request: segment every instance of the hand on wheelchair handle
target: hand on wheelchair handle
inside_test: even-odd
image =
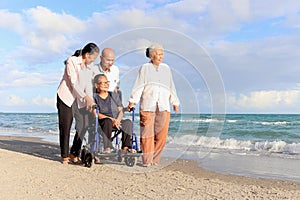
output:
[[[92,107],[93,110],[99,107],[98,106],[97,104],[96,104],[95,103]]]
[[[129,102],[128,106],[127,107],[127,111],[130,112],[134,110],[135,108],[134,107],[135,103]]]
[[[128,105],[127,110],[129,112],[131,112],[136,109],[133,107],[129,107]]]

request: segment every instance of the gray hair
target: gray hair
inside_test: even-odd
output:
[[[105,77],[107,80],[107,76],[106,75],[101,73],[102,74],[97,74],[94,78],[94,82],[95,84],[98,83],[98,82],[101,77]]]
[[[146,49],[146,55],[148,58],[152,58],[150,57],[157,51],[155,50],[161,49],[159,50],[164,50],[163,46],[159,44],[152,44],[151,46]]]

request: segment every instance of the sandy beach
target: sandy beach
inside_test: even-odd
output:
[[[300,199],[300,182],[265,179],[258,179],[239,176],[218,174],[201,168],[195,161],[179,159],[164,168],[154,166],[146,170],[137,164],[133,167],[129,167],[122,163],[107,163],[94,165],[90,168],[77,165],[64,165],[60,163],[59,149],[59,145],[45,142],[37,138],[18,137],[0,136],[0,172],[1,176],[0,183],[0,199],[227,199]]]

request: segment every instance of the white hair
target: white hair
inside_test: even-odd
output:
[[[156,50],[161,49],[159,50],[164,50],[163,46],[159,44],[155,43],[157,44],[152,44],[151,46],[147,48],[146,52],[146,56],[150,58],[151,56],[149,55],[153,55],[156,51]]]

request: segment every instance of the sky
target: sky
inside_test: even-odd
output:
[[[7,1],[1,0],[0,5],[0,66],[0,112],[56,112],[56,91],[63,74],[65,59],[89,42],[95,42],[100,48],[111,47],[116,51],[116,64],[120,69],[121,85],[124,107],[129,97],[139,66],[148,61],[144,54],[145,48],[154,43],[161,43],[165,49],[164,61],[171,67],[177,91],[181,103],[180,112],[185,113],[283,113],[300,114],[300,50],[300,1],[294,0],[181,0],[158,0],[146,1],[120,0],[116,1],[92,0],[85,2],[67,0],[61,1],[30,0],[22,1],[13,0]]]

